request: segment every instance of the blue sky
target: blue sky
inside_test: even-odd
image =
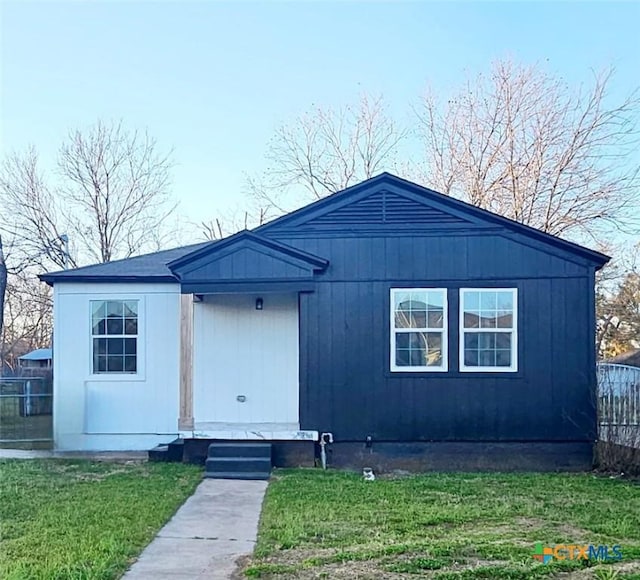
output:
[[[316,104],[341,105],[355,100],[361,92],[382,93],[396,115],[402,119],[428,83],[445,93],[463,80],[465,73],[487,70],[493,59],[508,56],[527,63],[540,63],[574,85],[590,79],[592,70],[614,65],[618,71],[612,85],[612,98],[623,98],[640,83],[640,3],[408,2],[296,2],[227,2],[96,2],[42,3],[2,2],[1,49],[1,132],[3,152],[35,144],[46,166],[52,166],[59,143],[70,128],[92,123],[97,119],[122,119],[128,127],[148,129],[165,148],[174,148],[174,192],[190,219],[212,217],[238,203],[244,190],[245,174],[261,171],[266,144],[277,126]]]

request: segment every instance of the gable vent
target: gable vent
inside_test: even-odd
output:
[[[426,203],[422,203],[390,192],[382,191],[359,201],[347,205],[326,214],[317,217],[304,224],[313,226],[328,225],[372,225],[395,224],[438,224],[443,225],[468,223],[464,219],[432,207]]]

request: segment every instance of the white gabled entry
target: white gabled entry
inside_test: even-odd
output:
[[[194,304],[193,318],[193,435],[197,437],[240,439],[315,439],[315,434],[299,431],[299,346],[298,294],[273,294],[257,295],[239,294],[235,295],[209,295]],[[256,302],[261,299],[261,309],[256,308]]]

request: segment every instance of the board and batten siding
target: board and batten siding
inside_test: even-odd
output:
[[[179,408],[179,358],[180,284],[162,283],[60,283],[54,285],[54,437],[56,450],[146,450],[177,435]],[[138,373],[92,375],[91,300],[138,300]]]
[[[337,441],[364,441],[369,434],[376,441],[591,441],[595,435],[595,389],[593,267],[580,258],[509,233],[440,233],[433,231],[379,235],[354,231],[342,236],[334,232],[268,232],[271,238],[331,260],[326,272],[317,279],[315,292],[300,295],[301,343],[300,411],[302,428],[333,432]],[[518,288],[518,371],[513,373],[459,372],[459,289],[473,287]],[[448,297],[448,371],[444,373],[391,372],[389,365],[390,334],[389,295],[391,287],[446,288]]]

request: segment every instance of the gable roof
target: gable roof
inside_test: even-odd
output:
[[[442,223],[444,215],[448,216],[447,222],[457,221],[461,224],[465,222],[498,226],[581,257],[593,263],[598,269],[611,260],[609,256],[499,215],[388,173],[384,172],[376,176],[278,218],[255,229],[256,233],[265,234],[283,229],[296,228],[305,225],[322,222],[322,217],[333,212],[337,212],[353,203],[381,192],[386,192],[392,195],[429,203],[441,216],[427,217],[424,220]],[[403,218],[388,220],[385,215],[383,222],[394,227],[401,223]],[[404,211],[404,221],[411,215],[412,221],[416,210],[412,208]]]
[[[183,293],[202,294],[220,292],[260,291],[295,290],[309,289],[316,273],[325,269],[330,263],[325,259],[282,243],[255,234],[248,231],[243,231],[224,240],[191,253],[168,264],[169,268],[180,282]]]
[[[98,282],[118,281],[125,282],[177,282],[180,270],[187,264],[211,253],[221,251],[238,242],[258,244],[266,251],[315,264],[321,269],[323,259],[274,241],[270,235],[279,233],[328,228],[337,231],[349,231],[356,227],[367,227],[375,231],[404,228],[407,223],[463,229],[469,226],[506,230],[521,240],[528,239],[551,247],[588,261],[599,269],[611,259],[601,253],[557,237],[385,172],[278,218],[251,231],[244,231],[219,241],[210,241],[106,263],[39,275],[40,279],[50,284],[61,281]]]
[[[133,257],[74,269],[58,271],[39,275],[41,280],[50,284],[62,281],[87,282],[96,282],[109,281],[116,279],[121,281],[138,282],[152,281],[159,282],[176,282],[176,278],[166,264],[179,258],[216,243],[209,241]]]
[[[204,261],[210,263],[237,251],[244,249],[251,249],[301,268],[312,270],[322,270],[330,263],[325,259],[251,232],[247,229],[213,244],[209,245],[178,258],[168,264],[169,269],[180,278],[181,272],[188,272],[192,264]]]

